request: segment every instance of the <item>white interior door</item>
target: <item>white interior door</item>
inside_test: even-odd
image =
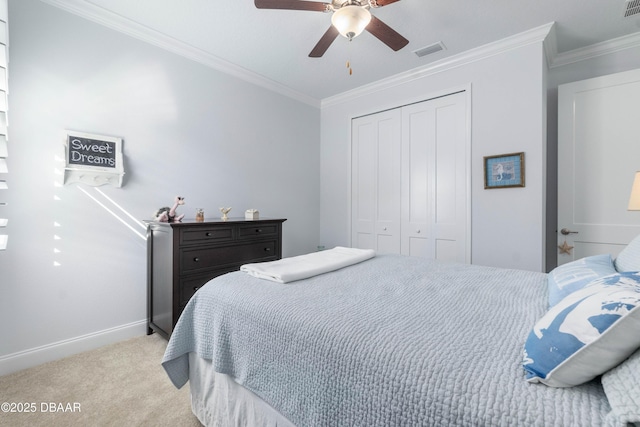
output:
[[[403,254],[449,261],[469,262],[467,251],[467,170],[468,162],[466,136],[466,93],[459,93],[407,106],[402,108],[402,221],[401,226]]]
[[[627,207],[635,171],[640,170],[640,121],[637,116],[640,111],[640,69],[563,85],[558,89],[558,246],[566,243],[565,250],[558,250],[558,265],[587,256],[609,252],[615,257],[624,246],[640,232],[640,212],[628,212]]]

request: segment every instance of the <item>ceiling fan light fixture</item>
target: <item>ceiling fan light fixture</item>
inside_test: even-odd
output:
[[[342,35],[350,40],[362,33],[371,20],[371,15],[369,11],[362,6],[352,5],[348,5],[342,7],[334,12],[331,19],[332,24],[338,31]]]

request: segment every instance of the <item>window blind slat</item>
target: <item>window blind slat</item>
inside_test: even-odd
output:
[[[0,190],[8,190],[8,185],[5,177],[8,172],[8,164],[6,159],[8,156],[8,147],[7,130],[8,122],[7,118],[8,100],[7,96],[8,88],[7,74],[9,34],[8,29],[8,0],[0,0],[0,104],[0,171],[4,179],[0,180]],[[8,234],[0,234],[0,251],[6,251],[8,243]],[[0,227],[5,233],[8,232],[8,218],[0,218]],[[7,206],[6,195],[0,192],[4,197],[0,197],[0,207]]]
[[[0,134],[3,135],[7,135],[7,117],[6,112],[0,112]]]
[[[0,0],[0,20],[5,21],[3,22],[8,22],[8,0]]]

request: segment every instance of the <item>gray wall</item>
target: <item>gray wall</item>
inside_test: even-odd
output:
[[[319,241],[319,162],[320,110],[277,94],[111,30],[36,0],[10,1],[9,207],[4,212],[8,218],[9,250],[0,253],[0,322],[3,326],[0,341],[0,373],[56,354],[60,356],[145,331],[146,301],[146,244],[139,220],[150,219],[157,208],[170,205],[177,194],[186,197],[186,204],[177,211],[193,218],[196,207],[205,209],[205,216],[219,216],[218,207],[233,206],[232,216],[242,216],[247,208],[259,209],[262,217],[285,217],[283,255],[288,256],[314,251]],[[64,129],[123,137],[126,173],[124,187],[73,185],[61,186]]]

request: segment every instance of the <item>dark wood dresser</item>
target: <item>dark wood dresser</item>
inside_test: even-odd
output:
[[[242,218],[230,218],[226,221],[220,220],[197,222],[191,220],[175,223],[147,222],[148,292],[148,335],[155,331],[168,339],[184,307],[198,289],[214,277],[239,269],[242,264],[278,260],[282,255],[282,223],[287,219],[272,219],[246,220]]]

